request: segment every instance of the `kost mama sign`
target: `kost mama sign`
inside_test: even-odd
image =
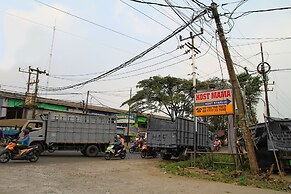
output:
[[[232,90],[230,89],[226,89],[224,90],[219,90],[206,92],[198,93],[195,94],[195,106],[194,113],[195,111],[195,116],[201,116],[220,115],[233,114],[234,110],[233,109],[233,99]]]

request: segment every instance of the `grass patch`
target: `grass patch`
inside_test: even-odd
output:
[[[256,175],[252,175],[250,172],[247,164],[243,165],[239,170],[235,170],[233,165],[217,164],[213,166],[211,156],[201,156],[196,159],[196,167],[191,169],[191,161],[167,162],[163,162],[160,166],[165,172],[177,175],[184,176],[193,177],[206,180],[215,181],[233,184],[244,186],[250,186],[259,188],[270,189],[280,191],[286,191],[291,193],[291,191],[288,187],[291,183],[283,179],[269,177],[264,174]],[[214,161],[219,162],[225,162],[229,163],[233,162],[232,157],[221,155],[217,155]]]

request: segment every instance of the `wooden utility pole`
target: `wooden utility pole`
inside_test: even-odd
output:
[[[232,60],[228,48],[226,40],[222,26],[219,16],[217,8],[217,4],[213,2],[212,4],[211,2],[211,8],[216,24],[219,37],[222,47],[229,75],[233,90],[239,113],[239,118],[241,122],[243,132],[249,161],[251,170],[253,174],[257,174],[259,171],[259,169],[254,149],[254,144],[252,140],[252,137],[251,132],[247,125],[246,118],[246,108],[238,80],[234,70]]]

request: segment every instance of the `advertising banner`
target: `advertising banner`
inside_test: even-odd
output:
[[[226,89],[224,90],[220,90],[212,91],[197,93],[195,95],[195,105],[194,110],[195,116],[202,116],[223,115],[234,114],[233,99],[232,90],[230,89]]]
[[[116,122],[119,123],[135,123],[135,114],[129,114],[131,115],[127,114],[117,114],[116,117]],[[129,116],[129,120],[128,118]]]

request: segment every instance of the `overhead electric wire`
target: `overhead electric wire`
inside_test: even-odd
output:
[[[108,108],[113,109],[117,112],[121,113],[125,113],[124,112],[115,108],[109,107],[111,106],[106,105],[99,100],[100,98],[101,100],[100,96],[98,100],[97,98],[98,97],[96,97],[91,94],[89,94],[91,97],[92,98],[98,102],[98,103],[104,107]],[[112,103],[116,103],[114,102],[108,101],[108,99],[104,100],[106,99],[101,99]]]
[[[132,6],[122,0],[120,0],[120,1],[133,9],[145,16],[149,18],[158,24],[162,26],[170,31],[172,31],[170,28],[160,22],[146,14]],[[130,0],[132,1],[134,0]]]
[[[168,5],[159,3],[151,2],[136,0],[129,0],[131,1],[139,3],[142,3],[152,5],[156,5],[164,7],[170,7]],[[179,6],[175,6],[175,8],[184,9],[189,9],[193,11],[195,11],[193,8],[189,7]]]
[[[247,46],[256,44],[265,43],[275,42],[287,40],[291,40],[291,37],[285,37],[287,38],[277,39],[263,41],[255,42],[245,44],[235,45],[238,46]]]
[[[143,12],[139,10],[127,3],[126,3],[122,0],[120,0],[121,2],[133,9],[143,15],[150,19],[156,23],[157,23],[163,27],[171,32],[172,32],[172,29],[171,29],[165,25],[153,18]],[[179,40],[175,35],[175,39],[176,38],[178,43],[177,45],[179,45]],[[150,4],[147,5],[151,5],[149,6],[154,7]],[[158,11],[161,13],[163,12]],[[155,10],[157,10],[156,8]],[[165,15],[164,13],[163,15]],[[180,46],[176,46],[178,47]]]
[[[271,69],[270,71],[276,72],[277,71],[291,71],[291,68],[286,68],[284,69]]]
[[[198,36],[198,38],[207,43],[208,41],[208,45],[212,48],[210,49],[216,53],[217,51],[215,47],[214,49],[214,46],[206,39],[208,38],[205,38],[203,34],[200,36]],[[185,20],[178,14],[178,10],[177,10],[175,11],[174,11],[183,22],[185,22]],[[192,28],[190,24],[189,28],[191,28],[189,29],[195,32],[195,29]],[[224,56],[223,58],[222,56],[219,52],[219,56],[222,57],[220,58],[224,60]],[[204,28],[204,32],[208,32],[205,30]],[[184,17],[186,17],[185,15]],[[209,49],[208,50],[209,52]]]
[[[60,78],[63,77],[80,77],[94,75],[104,73],[107,71],[102,71],[100,72],[89,73],[81,74],[50,74],[49,76],[53,77],[54,78],[60,79],[64,79],[66,78]],[[176,49],[164,53],[150,58],[139,62],[133,63],[127,66],[129,67],[147,62],[164,56],[172,53],[175,51],[177,51],[177,47]],[[68,80],[72,81],[72,79],[66,79]]]
[[[47,28],[51,30],[54,28],[54,27],[43,24],[27,18],[5,11],[5,14],[15,17],[24,21],[32,23],[36,25],[43,26],[41,27]],[[92,41],[86,38],[76,34],[63,30],[58,27],[55,27],[55,29],[58,33],[59,32],[70,35],[74,37],[85,40],[91,44],[93,44],[92,42]],[[106,45],[102,43],[98,42],[98,45],[100,45],[114,49],[118,51],[120,51],[126,53],[134,54],[135,53],[131,52],[109,45]],[[94,43],[95,46],[97,44],[95,43]],[[101,71],[99,74],[102,73]]]
[[[147,68],[156,66],[166,62],[168,62],[172,60],[177,58],[178,57],[185,55],[187,53],[184,53],[180,55],[179,56],[170,58],[162,61],[160,61],[156,63],[148,65],[138,69],[136,69],[129,71],[121,73],[108,76],[109,77],[113,77],[121,75],[127,74],[138,71],[143,70]]]
[[[268,9],[254,10],[244,12],[240,15],[236,17],[231,18],[233,19],[237,19],[244,16],[254,13],[260,13],[269,12],[278,11],[287,10],[291,9],[291,7],[283,7],[279,8],[272,8]],[[228,15],[227,13],[226,15]]]
[[[239,39],[244,40],[266,40],[264,39],[271,40],[275,40],[273,39],[278,40],[284,39],[282,40],[286,39],[290,39],[291,37],[289,36],[285,37],[242,37],[244,38],[240,37],[231,37],[227,39],[236,39],[241,40]]]
[[[131,78],[137,76],[143,75],[149,73],[150,73],[163,69],[173,66],[186,61],[190,59],[188,58],[185,59],[171,64],[170,64],[166,66],[161,67],[153,70],[148,71],[144,71],[141,73],[128,76],[124,77],[115,78],[111,79],[106,79],[100,81],[110,81],[115,80],[126,79]]]
[[[125,34],[118,31],[102,25],[97,23],[81,17],[79,16],[63,10],[48,4],[38,0],[34,0],[34,1],[51,8],[63,13],[71,16],[78,19],[94,25],[107,30],[123,36],[142,43],[149,45],[151,45],[151,44],[139,39],[133,37]]]
[[[184,18],[181,16],[180,16],[178,12],[180,11],[176,10],[172,7],[173,10],[183,22],[185,22]],[[213,48],[211,49],[215,51],[216,54],[217,52],[217,57],[221,57],[224,61],[224,59],[216,48],[215,50]],[[220,71],[222,74],[222,78],[223,76],[221,63],[220,66]],[[202,36],[204,38],[202,38],[199,36],[198,36],[201,40],[205,39],[207,42],[208,40]],[[164,0],[169,4],[169,6],[171,5],[169,1],[168,0]],[[209,44],[209,48],[210,48],[213,47],[211,43]],[[195,30],[191,28],[191,25],[188,27],[193,30],[194,32]],[[220,59],[219,62],[220,64]]]
[[[152,46],[138,55],[125,62],[118,66],[110,70],[109,71],[98,76],[89,80],[76,84],[62,87],[50,88],[47,89],[50,91],[55,91],[64,90],[72,88],[77,87],[91,83],[101,79],[129,65],[138,59],[144,56],[151,51],[164,43],[174,36],[179,33],[186,28],[193,22],[198,18],[205,14],[206,11],[204,9],[201,13],[191,19],[190,21],[183,25],[178,28],[169,35],[162,40]]]

